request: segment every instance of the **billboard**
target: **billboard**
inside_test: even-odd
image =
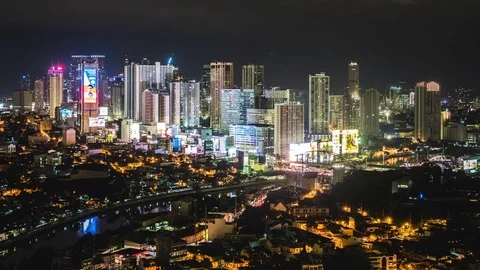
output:
[[[472,170],[477,169],[477,160],[464,160],[463,165],[464,170]]]
[[[89,126],[90,128],[95,127],[105,127],[105,120],[104,118],[90,117],[89,120]]]
[[[97,101],[97,69],[93,67],[85,67],[83,71],[83,102],[86,103],[96,103]]]
[[[359,152],[358,137],[358,130],[332,130],[332,138],[333,152],[336,154],[355,154]]]
[[[172,140],[172,151],[175,152],[181,152],[182,150],[182,143],[181,138],[175,137]]]
[[[82,226],[81,231],[82,229],[82,235],[91,234],[93,235],[98,234],[98,223],[99,221],[97,216],[94,217],[90,218],[89,218],[82,222]]]
[[[99,107],[99,115],[102,116],[108,116],[108,107]]]

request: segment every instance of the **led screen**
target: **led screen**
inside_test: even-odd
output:
[[[84,68],[83,75],[84,76],[83,81],[83,93],[84,93],[83,97],[84,103],[96,103],[97,101],[97,69],[95,68]]]
[[[94,217],[90,218],[89,218],[82,222],[82,235],[90,234],[95,235],[93,234],[98,234],[98,223],[99,221],[97,216]]]

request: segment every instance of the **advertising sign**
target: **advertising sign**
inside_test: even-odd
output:
[[[99,107],[99,115],[102,116],[108,116],[108,107]]]
[[[97,101],[97,69],[93,67],[85,67],[83,71],[83,102],[86,103],[96,103]]]
[[[332,136],[333,152],[336,154],[353,154],[358,153],[359,149],[358,142],[358,130],[332,130]]]
[[[90,218],[89,218],[82,222],[82,235],[85,235],[90,234],[94,235],[99,233],[98,226],[99,221],[97,216],[94,217]]]
[[[182,143],[181,138],[175,137],[172,140],[172,151],[175,152],[181,152],[182,150]]]
[[[477,169],[478,163],[477,165],[477,160],[464,160],[464,166],[463,164],[464,170],[472,170]]]
[[[90,128],[95,127],[105,127],[105,120],[104,118],[90,117],[89,120],[89,126]]]

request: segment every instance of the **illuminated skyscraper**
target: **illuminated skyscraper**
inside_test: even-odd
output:
[[[169,82],[171,81],[175,67],[170,65],[163,65],[159,62],[155,62],[155,65],[150,65],[148,59],[143,59],[141,65],[133,62],[128,62],[124,69],[124,83],[125,87],[124,102],[124,117],[133,119],[136,121],[140,121],[141,108],[142,106],[141,101],[141,94],[144,89],[166,89]]]
[[[210,112],[211,120],[211,127],[216,131],[220,130],[221,126],[221,118],[222,114],[221,107],[221,93],[222,89],[232,89],[234,84],[234,72],[233,63],[229,62],[212,62],[210,65],[210,83],[211,95],[212,99],[210,104],[211,114]]]
[[[221,124],[219,131],[228,132],[230,125],[243,125],[247,124],[247,110],[253,108],[254,104],[254,89],[221,89],[221,109],[222,113],[220,118]]]
[[[210,75],[210,64],[203,65],[202,76],[200,83],[201,87],[200,100],[201,104],[200,105],[200,125],[203,127],[210,127],[210,106],[211,98]]]
[[[349,63],[348,76],[349,83],[348,85],[349,95],[353,97],[360,97],[359,74],[359,67],[358,63],[354,62]]]
[[[325,73],[318,74],[309,76],[309,98],[310,108],[308,118],[309,116],[309,134],[313,140],[319,139],[317,135],[328,135],[329,119],[329,106],[330,84],[330,77],[325,75]]]
[[[414,139],[423,142],[430,140],[440,140],[441,136],[440,127],[441,129],[441,112],[440,89],[439,83],[433,82],[421,82],[417,84],[415,88],[414,123],[415,123],[414,130]]]
[[[49,112],[50,117],[55,118],[55,111],[56,107],[60,107],[62,103],[63,99],[63,68],[60,66],[53,66],[48,70],[49,94],[49,108],[50,114]]]
[[[329,130],[343,130],[344,128],[344,95],[330,95],[329,100],[329,108],[330,106],[329,112],[330,116],[329,123]]]
[[[182,83],[184,87],[181,87],[182,92],[181,95],[181,126],[188,127],[198,127],[200,118],[200,83],[193,80],[191,80],[186,83]]]
[[[361,134],[369,136],[378,136],[379,132],[379,113],[380,97],[379,92],[375,89],[368,89],[365,91],[365,95],[362,99],[362,111],[361,116],[362,123]]]
[[[89,133],[95,131],[92,129],[97,127],[90,127],[90,122],[95,120],[98,116],[99,104],[99,96],[104,91],[106,91],[103,81],[105,77],[104,64],[105,55],[72,55],[72,59],[74,59],[77,72],[76,73],[76,80],[75,84],[76,88],[79,112],[79,116],[78,116],[80,128],[80,132],[85,133]]]
[[[279,156],[283,159],[287,159],[289,152],[289,145],[295,143],[304,143],[304,104],[288,103],[284,104],[276,104],[275,107],[274,134],[274,154]]]
[[[119,76],[121,77],[113,77],[109,78],[109,87],[111,95],[111,100],[110,98],[111,106],[112,118],[115,119],[122,119],[124,114],[123,112],[124,106],[124,85],[123,76]]]
[[[34,110],[37,112],[42,111],[40,110],[44,109],[45,103],[44,93],[45,93],[44,79],[42,78],[38,78],[35,80],[34,93],[34,98],[35,106]]]
[[[258,65],[251,64],[247,65],[243,65],[242,68],[242,88],[245,89],[254,89],[254,94],[255,96],[259,96],[263,94],[264,84],[264,66],[262,65]]]

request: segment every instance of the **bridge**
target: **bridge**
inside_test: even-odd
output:
[[[0,250],[5,249],[18,242],[29,239],[31,237],[54,229],[58,227],[95,216],[103,214],[107,212],[128,208],[139,205],[157,201],[168,200],[191,195],[198,194],[218,193],[237,189],[270,185],[275,184],[279,184],[286,181],[285,177],[284,178],[261,181],[254,181],[237,184],[214,187],[201,189],[197,191],[193,190],[189,190],[180,192],[162,194],[148,197],[145,197],[116,204],[106,207],[88,210],[43,226],[33,229],[14,238],[5,240],[0,243]]]

